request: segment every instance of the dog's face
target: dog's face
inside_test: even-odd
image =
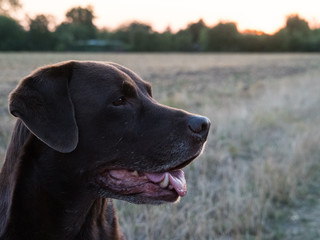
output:
[[[172,202],[186,194],[186,182],[182,168],[188,164],[202,152],[209,130],[210,122],[207,118],[195,115],[159,104],[152,97],[151,85],[143,80],[133,72],[119,65],[111,63],[89,62],[68,62],[62,64],[41,69],[25,79],[11,95],[10,106],[11,113],[20,118],[31,131],[48,146],[67,158],[77,158],[76,162],[70,164],[72,171],[81,172],[84,183],[101,197],[109,197],[121,199],[136,203],[153,203]],[[36,94],[32,93],[36,88]]]

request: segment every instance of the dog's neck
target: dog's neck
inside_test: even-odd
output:
[[[19,163],[19,155],[23,146],[30,134],[30,133],[20,120],[18,120],[15,125],[9,146],[7,152],[4,164],[1,171],[0,178],[0,194],[2,199],[0,202],[0,236],[2,236],[10,217],[10,211],[12,203],[13,193],[17,178],[19,167],[18,169]]]
[[[111,200],[99,198],[95,198],[85,189],[78,185],[74,187],[66,185],[75,183],[65,175],[65,179],[50,177],[51,152],[44,154],[46,146],[39,141],[24,125],[19,119],[16,124],[8,150],[2,172],[0,175],[0,194],[4,200],[0,202],[0,240],[5,239],[97,239],[120,239],[121,237],[117,235],[118,225]],[[45,164],[44,160],[48,160],[48,167],[43,167],[39,168],[38,164]],[[48,234],[45,236],[37,236],[37,229],[43,229],[39,232]],[[72,190],[72,192],[66,192],[65,189]],[[59,161],[56,155],[54,161]],[[86,235],[95,233],[93,236]],[[48,185],[48,189],[43,187]],[[36,170],[41,169],[41,172]]]

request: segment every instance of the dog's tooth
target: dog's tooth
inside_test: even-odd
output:
[[[137,171],[136,170],[132,172],[131,171],[131,175],[136,176],[134,177],[139,177],[139,175]]]
[[[169,183],[169,177],[167,173],[166,172],[165,177],[160,183],[160,187],[163,188],[167,188]]]

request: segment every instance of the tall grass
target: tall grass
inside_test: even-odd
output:
[[[277,206],[293,204],[299,192],[308,191],[308,184],[319,171],[320,153],[319,147],[320,137],[320,90],[319,77],[320,55],[283,55],[279,54],[249,55],[223,54],[219,55],[183,54],[64,54],[1,54],[0,59],[0,67],[5,70],[0,82],[0,154],[3,158],[13,120],[6,115],[6,95],[19,79],[39,65],[69,59],[83,59],[114,61],[129,67],[153,84],[153,93],[156,99],[163,103],[176,107],[180,107],[192,112],[208,116],[216,127],[211,131],[205,153],[185,169],[188,185],[188,194],[177,204],[160,206],[134,205],[125,202],[117,201],[119,219],[123,230],[128,239],[253,239],[273,238],[276,234],[270,224],[282,209]]]

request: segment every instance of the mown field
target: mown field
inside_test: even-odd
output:
[[[124,65],[132,69],[153,85],[153,95],[159,102],[172,106],[185,109],[191,112],[209,116],[214,126],[210,133],[206,149],[203,155],[185,169],[188,186],[188,194],[178,204],[157,206],[134,205],[116,200],[121,227],[128,239],[222,239],[320,239],[320,203],[319,199],[320,147],[320,55],[316,54],[153,54],[83,54],[23,53],[21,54],[0,54],[0,159],[3,159],[15,119],[7,113],[7,96],[21,78],[39,66],[60,61],[72,59],[113,61]]]

